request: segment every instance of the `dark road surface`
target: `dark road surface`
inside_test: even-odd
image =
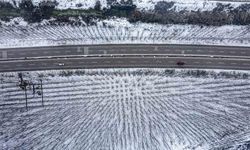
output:
[[[71,46],[49,47],[26,48],[10,49],[0,49],[0,58],[5,59],[15,58],[36,57],[62,56],[72,55],[76,56],[77,55],[114,55],[118,54],[123,55],[121,54],[139,55],[143,54],[144,55],[173,55],[171,54],[180,55],[199,55],[222,56],[229,56],[250,57],[250,47],[232,47],[212,46],[208,46],[186,45],[92,45],[94,46],[89,45],[87,46]]]
[[[95,68],[131,68],[135,67],[142,68],[187,68],[222,69],[231,69],[250,70],[250,48],[246,47],[233,47],[211,46],[183,45],[89,45],[87,46],[71,46],[49,47],[28,48],[8,49],[0,49],[0,71],[17,71],[36,70],[59,69]],[[185,62],[185,66],[179,66],[175,64],[179,61]],[[55,58],[60,56],[66,57],[68,58]]]
[[[43,59],[23,61],[24,60],[18,61],[0,61],[0,71],[8,71],[39,70],[56,69],[60,69],[93,68],[131,68],[135,67],[142,68],[196,68],[219,69],[231,69],[250,70],[250,60],[227,59],[203,58],[192,58],[184,57],[186,58],[178,57],[155,57],[157,58],[151,57],[120,57],[110,58],[104,57],[98,58],[94,57],[92,58],[86,57],[88,58],[81,58],[59,59]],[[176,65],[176,62],[180,61],[180,60],[185,62],[185,66],[180,66]],[[64,63],[64,66],[60,66],[59,63]]]

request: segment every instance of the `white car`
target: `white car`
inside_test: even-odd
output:
[[[64,66],[66,64],[62,63],[59,63],[58,66]]]

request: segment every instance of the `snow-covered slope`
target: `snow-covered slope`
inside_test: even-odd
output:
[[[0,48],[16,47],[39,46],[46,46],[72,44],[109,44],[130,43],[128,44],[138,43],[153,44],[151,43],[180,44],[201,44],[243,46],[250,46],[250,30],[249,26],[223,26],[219,27],[213,26],[204,26],[204,27],[193,25],[169,25],[147,24],[142,23],[132,24],[123,19],[116,19],[114,20],[105,20],[99,23],[95,26],[83,26],[61,25],[51,25],[47,24],[39,25],[26,25],[24,21],[19,20],[18,23],[22,22],[22,25],[3,25],[0,29]]]
[[[190,10],[198,11],[196,10],[207,11],[212,10],[216,7],[218,2],[219,2],[226,5],[229,4],[234,8],[237,7],[242,4],[249,3],[250,3],[250,2],[234,2],[229,0],[227,1],[220,1],[198,0],[133,0],[134,3],[138,8],[148,10],[153,10],[155,5],[160,1],[171,2],[175,2],[174,6],[176,11],[185,10],[192,11]]]
[[[59,3],[58,4],[57,8],[60,9],[85,9],[94,8],[95,5],[97,1],[100,1],[102,6],[103,7],[107,7],[107,0],[57,0],[55,1]],[[17,6],[20,4],[19,3],[23,0],[0,0],[1,1],[9,2],[14,5],[14,1]],[[32,0],[32,1],[34,5],[38,5],[40,2],[45,1],[47,0]]]
[[[28,90],[28,112],[25,108],[24,92],[17,86],[18,80],[18,73],[0,73],[0,149],[72,149],[77,150],[83,149],[128,150],[132,149],[139,150],[205,150],[217,148],[227,148],[247,150],[246,146],[237,146],[250,141],[250,79],[250,72],[223,72],[179,70],[151,69],[107,69],[103,70],[45,71],[24,73],[24,79],[38,84],[43,79],[44,94],[44,106],[42,108],[41,97],[36,94],[32,95],[32,90]]]
[[[175,7],[176,11],[183,10],[197,10],[199,9],[203,11],[207,10],[211,10],[215,7],[216,7],[218,2],[219,2],[226,5],[229,4],[233,7],[237,7],[242,4],[249,3],[250,3],[250,2],[237,0],[238,1],[227,0],[229,1],[223,1],[197,0],[133,0],[133,4],[134,4],[140,9],[149,10],[153,10],[157,2],[162,1],[171,2],[175,2],[175,5],[172,7]],[[71,9],[85,9],[92,8],[94,7],[97,0],[56,0],[58,3],[57,9],[66,9],[70,8]],[[102,8],[104,7],[108,7],[107,2],[107,0],[98,0],[101,2]],[[14,1],[18,4],[21,0],[1,0],[0,1],[5,1],[9,2],[13,4],[13,1]],[[38,5],[41,1],[45,1],[43,0],[32,0],[35,5]],[[122,0],[117,0],[118,3]]]

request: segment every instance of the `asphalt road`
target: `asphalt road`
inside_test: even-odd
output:
[[[45,47],[29,48],[7,49],[0,49],[0,59],[13,59],[35,57],[46,57],[65,56],[72,55],[70,56],[89,55],[95,56],[102,55],[159,55],[176,55],[180,56],[187,55],[194,55],[198,56],[202,55],[211,56],[242,57],[250,57],[250,47],[234,47],[212,46],[208,46],[186,45],[95,45],[91,46],[90,45],[86,46],[75,46]]]
[[[89,57],[85,58],[81,58],[59,59],[47,59],[29,60],[7,61],[0,61],[0,71],[25,71],[34,70],[65,69],[69,69],[84,68],[82,69],[91,68],[132,68],[136,67],[141,68],[196,68],[219,69],[231,69],[250,70],[250,60],[228,59],[205,58],[181,57],[140,57],[114,57],[116,58],[108,57],[110,58],[104,57]],[[181,60],[185,62],[185,66],[180,66],[176,65],[176,62]],[[59,66],[58,63],[64,63],[64,66]]]
[[[93,46],[72,46],[27,48],[11,49],[0,49],[0,71],[23,71],[36,70],[59,69],[95,68],[131,68],[135,67],[142,68],[193,68],[216,69],[231,69],[250,70],[250,48],[246,47],[233,47],[211,46],[180,45],[101,45]],[[175,64],[179,61],[185,62],[185,66],[179,66]],[[67,58],[55,58],[59,56],[67,56]],[[34,57],[41,57],[38,59]],[[87,55],[92,57],[86,57]],[[26,57],[29,59],[24,59]]]

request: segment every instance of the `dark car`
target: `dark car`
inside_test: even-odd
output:
[[[181,61],[179,61],[176,63],[178,66],[182,66],[186,64],[185,63]]]

